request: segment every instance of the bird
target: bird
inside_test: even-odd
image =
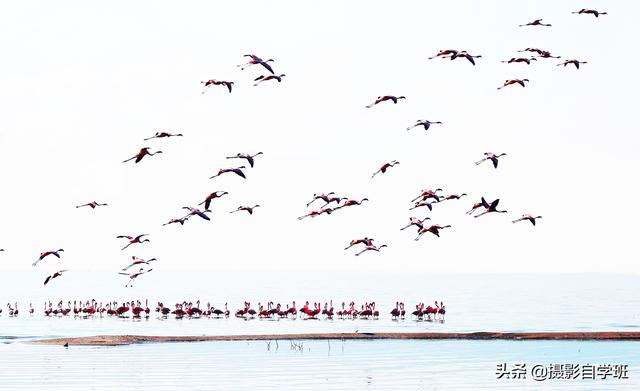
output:
[[[257,82],[252,86],[257,86],[261,83],[265,81],[272,80],[276,80],[281,83],[282,78],[286,76],[285,74],[282,74],[278,75],[266,75],[268,76],[262,75],[253,80]]]
[[[254,209],[261,206],[256,204],[252,207],[246,206],[240,206],[235,210],[229,212],[229,213],[233,213],[241,211],[247,211],[251,216],[253,213],[253,209]]]
[[[410,210],[416,209],[421,207],[426,206],[431,212],[433,209],[433,203],[428,202],[424,201],[419,201],[421,202],[416,202],[414,206],[409,209]]]
[[[241,167],[234,168],[230,168],[220,169],[217,174],[213,175],[208,179],[212,179],[225,173],[232,172],[241,177],[245,179],[247,178],[242,170],[247,168],[244,166],[239,166]]]
[[[529,66],[531,61],[537,61],[537,59],[533,57],[529,58],[520,57],[518,58],[511,58],[510,60],[506,61],[502,61],[502,63],[520,63],[524,62]]]
[[[143,264],[149,265],[150,262],[157,261],[157,259],[155,258],[150,258],[149,260],[145,260],[141,258],[134,256],[132,256],[132,258],[133,262],[129,265],[122,269],[122,271],[125,271],[132,267],[136,265]]]
[[[432,198],[436,200],[436,202],[440,202],[440,196],[436,193],[443,190],[440,188],[435,189],[437,190],[433,190],[423,189],[419,195],[415,198],[410,201],[415,203],[415,202],[421,198],[422,198],[422,201],[426,201],[427,199]]]
[[[409,222],[410,223],[399,230],[404,230],[411,227],[415,225],[419,230],[423,228],[424,221],[429,220],[431,219],[429,217],[425,217],[425,218],[421,220],[415,217],[410,217]]]
[[[144,157],[148,155],[151,156],[162,153],[162,151],[150,152],[149,151],[150,147],[143,147],[137,154],[132,157],[128,159],[123,161],[123,163],[125,163],[131,160],[135,159],[135,163],[139,163]]]
[[[163,224],[163,226],[169,225],[172,224],[179,223],[180,225],[184,225],[184,224],[191,216],[192,215],[188,215],[180,218],[173,218],[168,221],[168,222]]]
[[[525,87],[525,82],[529,82],[529,80],[527,79],[509,79],[505,81],[503,85],[497,88],[499,90],[507,86],[514,84],[519,84],[523,87]]]
[[[102,204],[95,201],[93,201],[86,204],[76,206],[76,208],[86,207],[87,206],[92,208],[93,209],[94,209],[99,206],[108,206],[108,204],[104,203],[102,203]]]
[[[498,155],[495,154],[490,152],[486,152],[484,153],[485,157],[484,158],[474,163],[478,165],[488,160],[492,161],[494,168],[496,168],[497,170],[498,164],[498,159],[502,156],[506,156],[507,154],[506,153],[502,153]]]
[[[401,164],[397,161],[395,160],[391,160],[393,161],[386,163],[383,165],[381,167],[378,171],[374,172],[371,178],[374,178],[377,174],[382,173],[384,174],[388,168],[392,167],[398,164]]]
[[[222,81],[211,79],[206,81],[201,81],[202,85],[203,83],[205,88],[201,94],[203,94],[213,85],[223,85],[227,87],[230,94],[232,91],[232,87],[234,83],[235,82],[223,81]]]
[[[313,202],[320,199],[323,200],[327,205],[330,201],[330,196],[336,193],[333,192],[330,192],[326,194],[321,193],[317,193],[313,195],[313,199],[305,206],[309,207]]]
[[[267,63],[271,62],[275,62],[274,61],[273,59],[269,59],[265,61],[263,60],[259,57],[253,54],[245,54],[244,57],[249,57],[250,59],[247,63],[239,65],[237,66],[240,67],[242,71],[243,70],[250,66],[258,64],[260,64],[272,74],[274,74],[272,67]]]
[[[441,50],[435,55],[431,57],[428,57],[428,59],[434,59],[440,57],[446,58],[448,56],[453,56],[457,54],[458,54],[458,50],[448,49],[444,49],[442,50]]]
[[[572,14],[591,14],[595,16],[597,19],[599,16],[600,15],[607,15],[607,12],[602,12],[590,9],[582,9],[579,11],[572,12]]]
[[[519,218],[517,219],[512,221],[512,223],[516,223],[520,221],[528,220],[534,227],[536,224],[536,219],[542,218],[542,216],[537,216],[533,217],[532,215],[528,214],[524,214]]]
[[[385,244],[381,245],[382,246],[377,247],[373,245],[368,245],[361,251],[360,252],[355,254],[355,256],[358,256],[368,251],[374,251],[379,252],[382,248],[387,247],[389,247]]]
[[[54,274],[47,277],[44,282],[44,285],[48,285],[46,284],[51,280],[56,278],[62,275],[62,273],[63,273],[69,270],[61,270],[54,273]]]
[[[477,218],[485,214],[490,213],[507,213],[507,211],[505,210],[498,210],[496,209],[498,204],[500,200],[499,199],[495,199],[491,204],[488,204],[484,198],[482,196],[482,203],[485,208],[485,211],[473,217]]]
[[[406,128],[407,132],[408,131],[416,127],[423,126],[425,130],[425,131],[429,129],[432,124],[441,124],[443,123],[439,121],[419,120],[412,126]]]
[[[418,232],[418,236],[413,240],[418,241],[425,233],[429,232],[433,234],[438,237],[439,237],[439,230],[446,228],[450,228],[452,226],[450,225],[441,226],[439,225],[430,225],[432,226],[420,228]]]
[[[298,217],[298,220],[301,220],[307,217],[316,217],[324,213],[329,214],[331,214],[335,209],[330,208],[327,208],[316,211],[313,211],[309,212],[305,215]],[[340,208],[341,207],[337,207],[336,209]]]
[[[146,141],[157,138],[164,138],[177,137],[181,137],[184,135],[179,133],[178,134],[174,134],[166,132],[156,132],[155,135],[144,139],[144,141]]]
[[[457,200],[464,196],[468,196],[467,195],[466,193],[463,193],[459,195],[451,195],[443,196],[441,201],[451,200],[455,199]]]
[[[558,59],[562,57],[558,56],[554,56],[548,51],[543,51],[539,53],[538,57],[541,58],[553,58]]]
[[[64,252],[64,249],[59,249],[57,250],[53,250],[47,251],[40,253],[38,260],[37,260],[31,265],[34,266],[35,266],[46,257],[50,255],[54,255],[55,257],[60,258],[61,257],[59,253],[62,252]]]
[[[216,191],[212,193],[211,193],[206,197],[204,201],[197,205],[202,205],[204,204],[205,209],[208,210],[211,204],[212,200],[222,197],[224,195],[228,194],[228,192],[224,191]]]
[[[249,154],[239,153],[238,154],[234,156],[226,157],[226,159],[236,159],[234,158],[246,159],[252,168],[254,167],[254,160],[258,155],[262,155],[263,153],[264,152],[259,152],[253,155]]]
[[[369,201],[369,199],[368,198],[364,198],[359,201],[351,199],[346,200],[341,206],[334,208],[337,209],[343,208],[345,207],[357,205],[361,205],[364,201]]]
[[[558,56],[552,56],[550,52],[549,51],[537,48],[527,48],[523,50],[519,50],[518,52],[526,52],[537,53],[539,58],[561,58]]]
[[[352,247],[358,244],[363,244],[366,246],[373,246],[373,243],[374,239],[372,238],[364,237],[366,238],[351,240],[349,246],[345,247],[344,250],[347,250]]]
[[[206,210],[202,211],[197,208],[186,206],[185,206],[181,208],[189,210],[189,216],[197,215],[203,219],[210,221],[210,218],[205,214],[207,213],[211,213],[211,210]]]
[[[550,24],[546,24],[542,23],[542,19],[537,19],[533,21],[522,25],[519,25],[519,27],[532,26],[543,26],[549,27],[553,26]]]
[[[405,96],[401,96],[397,97],[389,95],[384,95],[386,96],[378,96],[376,100],[371,104],[370,104],[364,107],[369,108],[370,108],[382,102],[390,100],[391,101],[395,104],[397,104],[398,100],[405,99],[407,98]]]
[[[147,236],[149,235],[147,234],[140,234],[142,235],[135,236],[135,237],[127,235],[119,235],[115,237],[118,238],[125,238],[129,240],[129,243],[124,247],[120,250],[124,250],[133,244],[146,242],[150,242],[150,240],[148,239],[142,239],[142,237]]]
[[[458,58],[466,58],[471,64],[475,66],[475,62],[474,58],[480,58],[483,56],[479,55],[472,55],[465,51],[462,51],[451,55],[450,60],[454,60]]]
[[[321,205],[321,209],[327,207],[330,203],[334,202],[337,204],[344,200],[345,200],[349,199],[345,197],[339,197],[335,196],[333,197],[327,197],[326,201],[325,199],[325,203],[322,207]]]
[[[579,61],[575,59],[570,59],[572,60],[566,60],[563,62],[559,64],[556,65],[558,66],[562,66],[566,67],[567,65],[572,64],[577,68],[575,69],[579,69],[580,65],[581,64],[585,64],[588,62],[584,61]]]
[[[125,275],[129,276],[129,280],[125,287],[130,286],[132,287],[132,282],[138,277],[144,274],[152,271],[154,269],[149,269],[145,271],[144,268],[140,268],[139,272],[129,274],[129,273],[120,272],[117,274]]]

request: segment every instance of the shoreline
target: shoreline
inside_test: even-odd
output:
[[[322,333],[288,334],[242,335],[210,336],[154,336],[132,335],[103,335],[83,337],[44,339],[29,341],[29,343],[47,345],[106,346],[115,346],[146,343],[188,342],[225,341],[259,341],[282,340],[394,340],[402,339],[407,340],[557,340],[592,341],[640,341],[640,332],[617,332],[521,332],[517,333],[503,332],[442,333],[436,332],[414,333],[392,332],[384,333]]]

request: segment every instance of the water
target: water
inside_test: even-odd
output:
[[[303,351],[291,350],[289,341],[273,342],[217,342],[150,344],[114,347],[43,346],[24,343],[32,338],[116,334],[169,335],[209,335],[332,332],[430,331],[453,332],[493,331],[640,331],[640,283],[638,276],[608,275],[551,275],[393,274],[357,273],[352,275],[279,273],[158,273],[126,290],[120,276],[102,273],[71,273],[45,288],[37,275],[15,272],[0,289],[0,300],[19,303],[21,315],[10,319],[5,309],[0,318],[0,390],[39,389],[130,389],[134,390],[217,389],[341,390],[526,389],[639,389],[638,342],[531,341],[303,341]],[[277,302],[332,301],[337,309],[341,301],[375,301],[382,314],[379,320],[278,320],[206,319],[157,319],[154,312],[149,319],[46,317],[41,313],[44,300],[75,300],[89,298],[99,301],[149,299],[151,308],[158,299],[168,303],[185,300],[211,302],[218,308],[227,302],[232,313],[248,299],[255,309],[258,302]],[[538,364],[589,363],[629,364],[629,380],[566,381],[496,380],[495,374],[497,362]],[[405,302],[409,311],[417,301],[443,300],[448,308],[445,322],[392,321],[388,313],[398,299]],[[32,317],[27,314],[28,302],[33,302],[37,311]]]

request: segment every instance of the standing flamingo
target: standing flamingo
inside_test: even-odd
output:
[[[369,108],[370,108],[382,102],[390,100],[391,101],[395,104],[397,104],[398,100],[405,99],[407,98],[405,96],[401,96],[397,97],[389,95],[384,95],[386,96],[378,96],[378,97],[373,103],[366,106],[364,107]]]
[[[37,260],[31,265],[34,266],[35,266],[46,257],[50,255],[54,255],[55,257],[60,258],[61,257],[59,253],[62,252],[64,252],[64,249],[59,249],[57,250],[53,250],[47,251],[40,253],[38,260]]]
[[[371,178],[374,178],[377,174],[382,173],[384,174],[388,168],[392,167],[401,163],[397,162],[399,161],[393,160],[391,162],[385,163],[385,164],[381,166],[382,167],[375,172],[374,172]]]
[[[516,223],[520,221],[528,220],[534,227],[536,224],[536,219],[542,218],[542,216],[537,216],[533,217],[532,215],[528,214],[524,214],[519,218],[517,219],[512,221],[512,223]]]
[[[259,152],[253,155],[243,153],[239,153],[234,156],[226,157],[226,159],[236,159],[234,158],[246,159],[252,169],[254,166],[254,159],[258,156],[263,154],[263,152]]]
[[[136,164],[140,162],[145,156],[153,156],[153,155],[162,153],[162,151],[158,151],[154,152],[153,153],[149,152],[150,147],[143,147],[137,154],[132,157],[128,159],[123,161],[123,163],[125,163],[134,159]]]

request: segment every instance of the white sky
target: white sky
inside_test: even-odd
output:
[[[636,126],[638,78],[638,4],[631,1],[444,1],[256,2],[112,2],[102,6],[85,2],[11,2],[3,5],[0,14],[0,163],[1,203],[0,270],[28,270],[40,251],[64,247],[62,267],[75,270],[115,270],[124,266],[131,255],[160,258],[157,270],[298,270],[347,272],[366,269],[389,271],[594,271],[637,272],[637,199],[640,138]],[[298,221],[313,193],[333,191],[352,198],[369,197],[370,203],[313,219]],[[580,69],[556,67],[557,59],[542,60],[531,65],[499,63],[527,47],[542,47],[565,57],[589,62]],[[212,223],[194,218],[183,227],[160,225],[183,214],[179,207],[198,204],[214,189],[232,193],[214,202]],[[282,83],[268,82],[254,88],[252,79],[263,73],[257,66],[241,72],[237,67],[246,52],[273,59],[275,72],[287,74]],[[447,194],[467,192],[469,197],[435,206],[434,211],[407,211],[420,189],[442,187]],[[242,162],[223,159],[238,152],[264,152],[244,181],[232,174],[208,180],[218,169]],[[415,243],[415,232],[399,231],[411,215],[432,217],[434,223],[454,225],[438,238],[428,234]],[[473,219],[463,213],[482,196],[501,199],[500,206],[511,213]],[[390,247],[358,258],[342,249],[350,240],[367,235]],[[465,61],[425,60],[443,48],[465,49],[482,57],[475,68]],[[150,233],[151,243],[123,252],[116,235]],[[165,151],[136,165],[120,163],[145,145]],[[499,169],[473,165],[485,151],[506,152]],[[235,81],[233,94],[218,86],[201,95],[201,81],[211,78]],[[383,94],[406,95],[407,100],[366,110],[364,106]],[[407,133],[404,128],[423,118],[443,121],[445,125]],[[526,211],[544,216],[537,227],[509,222]],[[495,90],[506,78],[530,78],[529,86]],[[142,142],[159,130],[182,132],[186,137]],[[37,266],[38,277],[60,268],[59,262],[51,258]],[[396,159],[402,163],[372,180],[369,176],[385,162]],[[584,7],[610,12],[601,18],[570,13]],[[228,210],[257,203],[262,205],[253,216]],[[73,206],[94,200],[111,205],[94,211]],[[550,28],[516,27],[537,18],[554,25]]]

